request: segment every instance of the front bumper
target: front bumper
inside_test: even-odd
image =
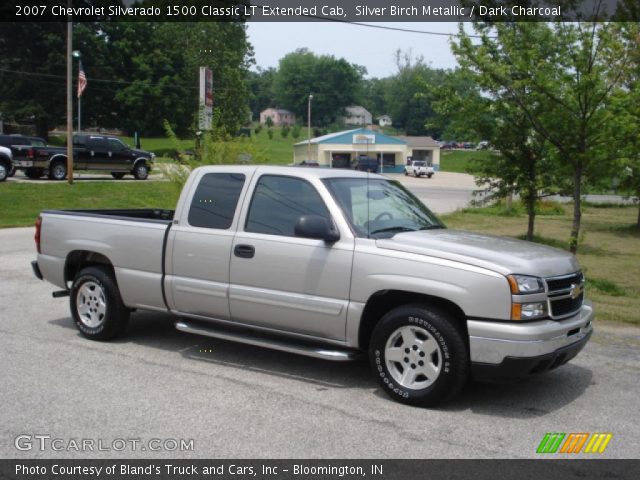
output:
[[[577,314],[561,321],[546,320],[526,323],[506,323],[469,320],[468,326],[473,377],[478,379],[515,377],[548,370],[563,364],[578,354],[592,336],[594,312],[590,304],[585,303]]]

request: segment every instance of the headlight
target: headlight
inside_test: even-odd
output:
[[[509,275],[507,277],[511,290],[511,294],[527,294],[544,292],[544,286],[541,279],[533,276],[519,275]]]
[[[545,317],[547,314],[547,306],[546,302],[534,302],[532,303],[528,303],[518,304],[516,303],[512,304],[512,310],[511,314],[512,320],[528,320]]]

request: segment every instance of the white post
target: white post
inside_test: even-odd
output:
[[[80,134],[81,130],[81,97],[78,97],[78,134]]]

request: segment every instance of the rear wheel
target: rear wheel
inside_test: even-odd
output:
[[[148,178],[148,174],[149,170],[147,165],[145,163],[141,162],[135,166],[134,171],[133,173],[136,180],[144,180]]]
[[[109,270],[103,267],[89,267],[80,271],[74,280],[70,294],[70,305],[72,316],[77,327],[84,336],[92,340],[109,340],[124,332],[128,322],[130,312],[123,303],[113,275]]]
[[[125,173],[121,172],[111,172],[112,177],[115,179],[122,179],[125,175]]]
[[[385,315],[377,325],[372,334],[369,351],[370,363],[375,376],[385,392],[395,400],[412,405],[424,407],[434,406],[454,396],[462,387],[466,381],[469,369],[469,356],[462,334],[455,325],[455,320],[447,311],[434,307],[416,304],[396,308]]]
[[[6,164],[4,162],[0,162],[0,182],[6,180],[6,179],[9,175],[10,171],[10,167]]]
[[[49,178],[53,180],[65,180],[67,173],[67,168],[65,163],[61,161],[56,161],[50,166],[49,173]]]

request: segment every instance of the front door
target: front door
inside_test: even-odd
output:
[[[331,217],[326,205],[314,186],[302,178],[264,174],[255,180],[254,192],[247,212],[234,239],[231,260],[229,301],[232,321],[334,340],[344,340],[354,244],[352,239],[342,239],[330,245],[321,240],[296,237],[294,227],[300,216],[310,214]]]

